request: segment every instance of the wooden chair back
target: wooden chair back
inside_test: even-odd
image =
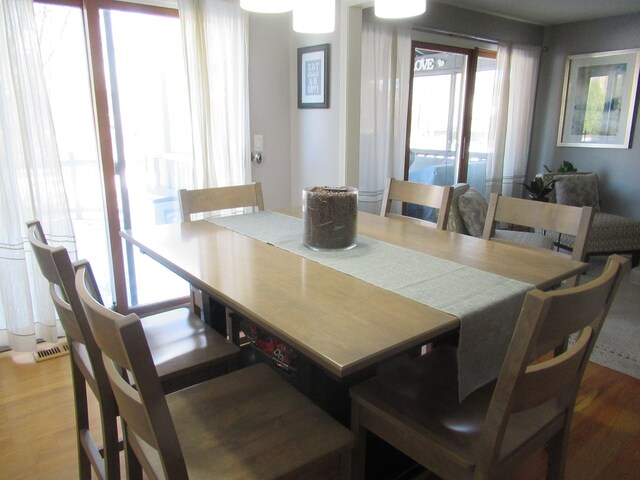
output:
[[[264,206],[262,190],[260,181],[252,184],[189,190],[185,189],[179,190],[179,197],[182,222],[190,222],[192,214],[221,211],[240,208],[252,208],[258,211],[264,211]],[[202,316],[205,301],[201,290],[192,285],[190,286],[191,308],[195,315]]]
[[[576,207],[545,202],[509,197],[493,193],[490,198],[483,234],[483,238],[488,240],[494,236],[497,223],[501,222],[575,236],[575,242],[571,256],[573,260],[584,261],[587,236],[593,220],[594,212],[593,207]]]
[[[432,222],[396,214],[391,212],[392,201],[396,201],[414,204],[438,209],[438,217],[435,225],[437,229],[446,230],[453,192],[453,188],[449,186],[440,186],[423,184],[406,181],[400,181],[390,177],[387,181],[382,203],[381,216],[393,217],[425,224],[433,226]]]
[[[611,256],[602,275],[588,284],[568,289],[549,292],[534,290],[527,294],[486,415],[479,445],[477,466],[484,475],[478,478],[501,478],[503,470],[509,470],[515,457],[521,458],[522,448],[516,450],[512,458],[503,458],[503,452],[514,452],[507,443],[521,440],[523,436],[529,436],[528,443],[539,448],[539,438],[549,438],[542,433],[544,429],[564,432],[564,440],[556,442],[566,442],[573,409],[581,380],[592,350],[620,283],[624,267],[628,260],[620,256]],[[556,346],[572,334],[576,336],[575,342],[567,347],[566,351],[555,357],[552,353]],[[566,452],[566,444],[561,446],[556,443],[550,449]],[[564,454],[558,454],[558,462],[564,462]],[[516,415],[520,416],[520,420],[513,420]],[[524,415],[530,422],[522,421]]]
[[[97,343],[102,352],[102,360],[119,408],[128,444],[141,464],[145,472],[156,472],[156,478],[188,478],[184,459],[162,386],[156,370],[140,319],[134,314],[124,316],[108,309],[95,299],[91,291],[89,274],[85,266],[81,266],[76,273],[75,285]]]
[[[252,184],[189,190],[185,189],[179,190],[179,197],[182,221],[191,221],[191,214],[219,211],[238,208],[251,207],[260,211],[264,211],[264,206],[262,190],[260,181]]]
[[[69,343],[76,414],[80,478],[91,478],[91,464],[100,479],[116,479],[120,478],[119,453],[119,442],[117,428],[117,409],[97,345],[83,311],[75,286],[75,268],[80,263],[73,264],[66,248],[49,246],[39,220],[35,220],[27,223],[28,230],[27,236],[43,276],[49,281],[50,294]],[[102,453],[93,441],[90,430],[85,382],[89,385],[98,402],[101,413]],[[93,279],[94,297],[102,302]],[[93,278],[91,271],[86,274]]]
[[[481,480],[511,478],[513,469],[537,451],[547,450],[547,478],[563,478],[572,415],[580,383],[598,334],[615,296],[628,260],[620,256],[611,256],[600,278],[581,286],[548,292],[533,289],[527,293],[497,380],[481,387],[460,401],[458,353],[451,345],[443,345],[352,387],[352,430],[355,434],[354,478],[365,478],[366,435],[370,432],[417,461],[440,478],[448,480]],[[555,346],[572,334],[576,339],[561,354],[556,354]]]

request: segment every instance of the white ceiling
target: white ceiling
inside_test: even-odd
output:
[[[434,0],[438,2],[461,7],[468,9],[501,16],[545,26],[593,19],[626,14],[640,12],[640,0]]]

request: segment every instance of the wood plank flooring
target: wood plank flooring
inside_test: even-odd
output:
[[[77,459],[69,360],[68,355],[35,364],[32,354],[0,353],[0,479],[38,479],[42,478],[71,479],[77,478]],[[635,480],[639,478],[640,466],[640,381],[596,364],[590,363],[581,388],[572,427],[566,480]],[[511,476],[511,480],[542,480],[545,476],[544,453],[535,455]],[[92,421],[98,421],[95,400],[91,397]]]
[[[52,478],[63,480],[78,478],[74,409],[71,380],[69,355],[36,363],[32,353],[3,352],[0,356],[0,480],[14,480]],[[95,398],[89,393],[90,419],[93,430],[94,426],[99,437],[99,414]]]

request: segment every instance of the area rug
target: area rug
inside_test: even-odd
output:
[[[626,275],[623,280],[601,331],[590,359],[593,362],[640,379],[640,266]],[[602,271],[606,262],[606,257],[591,257],[589,264],[589,269],[581,280],[581,285],[599,275]]]

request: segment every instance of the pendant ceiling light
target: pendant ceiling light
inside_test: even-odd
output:
[[[266,13],[281,13],[293,10],[294,0],[240,0],[240,5],[242,9],[253,12]]]
[[[420,15],[426,11],[426,0],[375,0],[375,16],[382,18],[405,18]]]
[[[335,0],[297,0],[294,5],[293,14],[293,30],[300,33],[332,33],[335,29]]]

